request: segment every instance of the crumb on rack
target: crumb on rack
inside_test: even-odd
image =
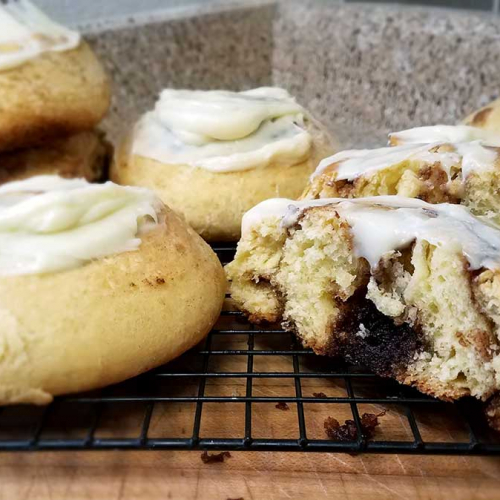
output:
[[[357,428],[354,420],[346,420],[342,426],[338,420],[332,417],[328,417],[324,423],[325,432],[330,439],[337,441],[352,441],[357,439]],[[361,428],[365,437],[369,439],[374,435],[376,427],[379,425],[379,418],[385,415],[385,411],[376,415],[368,413],[364,413],[361,418]]]
[[[314,392],[313,395],[313,397],[317,398],[326,399],[328,397],[325,393],[321,392]]]
[[[290,408],[286,402],[280,402],[275,405],[276,408],[282,410],[282,411],[286,411],[290,410]]]
[[[224,462],[226,458],[231,458],[231,454],[229,452],[225,451],[217,454],[213,454],[209,455],[207,451],[204,451],[201,455],[201,460],[206,464],[218,463],[222,463]]]

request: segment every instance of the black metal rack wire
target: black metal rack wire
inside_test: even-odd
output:
[[[489,429],[482,414],[480,403],[471,399],[452,404],[442,402],[343,362],[319,357],[298,345],[293,335],[275,327],[257,329],[227,302],[220,319],[203,344],[170,364],[119,385],[91,393],[58,398],[48,407],[19,406],[0,409],[0,451],[75,450],[229,450],[472,455],[500,455],[500,436]],[[355,438],[349,441],[336,441],[328,438],[323,425],[327,417],[334,417],[341,423],[348,419],[353,420],[357,430]],[[365,436],[360,416],[363,412],[382,413],[380,424],[372,437]],[[213,245],[223,264],[231,260],[235,250],[233,245]]]

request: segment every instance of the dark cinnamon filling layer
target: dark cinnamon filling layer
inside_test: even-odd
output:
[[[346,311],[341,322],[336,325],[333,343],[335,347],[335,354],[354,364],[364,365],[379,375],[396,377],[405,372],[417,353],[421,352],[424,347],[422,336],[418,329],[406,324],[396,324],[393,319],[382,314],[371,301],[366,299],[364,292],[354,295],[346,304]]]

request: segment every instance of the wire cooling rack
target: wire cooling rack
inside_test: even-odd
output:
[[[412,389],[378,377],[359,367],[347,365],[340,361],[316,356],[296,343],[294,336],[277,327],[255,328],[228,301],[218,322],[203,344],[172,363],[124,383],[92,393],[58,398],[48,407],[19,406],[0,409],[0,451],[73,450],[106,450],[117,449],[140,450],[178,449],[193,450],[237,450],[421,454],[500,455],[500,436],[489,429],[482,414],[480,403],[471,399],[452,404],[427,397]],[[353,421],[356,429],[350,439],[341,441],[329,438],[325,431],[325,423],[331,416],[341,424],[348,420]],[[366,435],[361,419],[364,413],[383,414],[373,436]],[[213,245],[223,264],[232,259],[235,250],[233,245]]]

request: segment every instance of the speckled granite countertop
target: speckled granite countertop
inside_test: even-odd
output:
[[[113,108],[105,126],[115,140],[139,114],[152,106],[157,94],[162,87],[219,88],[240,89],[273,84],[286,87],[314,112],[338,135],[345,146],[383,144],[388,131],[406,127],[441,122],[450,124],[499,95],[500,41],[500,18],[483,13],[429,8],[425,9],[365,4],[345,5],[320,0],[275,2],[250,0],[236,5],[221,4],[202,10],[170,13],[151,19],[129,19],[121,25],[91,29],[87,37],[102,57],[114,79],[115,95]]]

